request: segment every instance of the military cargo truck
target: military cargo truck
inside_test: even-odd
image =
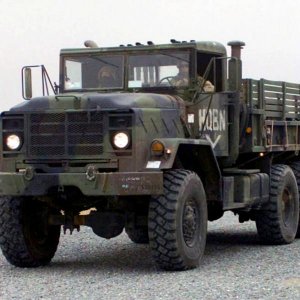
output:
[[[32,65],[22,69],[23,97],[27,100],[1,114],[0,215],[0,243],[3,254],[11,264],[21,267],[36,267],[50,262],[58,246],[61,230],[71,232],[83,225],[90,226],[96,235],[109,239],[125,232],[134,243],[149,243],[156,265],[165,270],[183,270],[196,267],[201,260],[206,244],[207,222],[220,219],[225,211],[231,211],[238,215],[240,222],[254,220],[262,243],[275,244],[289,244],[299,235],[300,141],[300,85],[279,81],[242,79],[241,50],[245,43],[237,41],[230,42],[231,56],[227,55],[226,48],[218,42],[180,42],[172,39],[169,44],[156,45],[152,42],[123,45],[116,47],[99,47],[91,41],[86,42],[86,49],[61,49],[59,84],[49,85],[49,77],[43,65],[41,70],[44,96],[32,97]],[[52,87],[54,94],[49,96],[48,90]]]

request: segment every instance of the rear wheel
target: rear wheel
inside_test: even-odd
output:
[[[55,253],[58,245],[60,234],[60,225],[48,225],[49,214],[55,211],[47,206],[49,205],[39,201],[35,201],[31,198],[19,197],[2,197],[0,200],[0,246],[4,255],[9,262],[14,265],[20,267],[36,267],[48,264],[51,260]]]
[[[299,196],[299,202],[300,200],[300,162],[294,162],[291,166],[292,170],[293,169],[296,179],[298,188]],[[300,209],[299,212],[299,219],[297,232],[296,237],[299,238],[300,238]]]
[[[256,216],[256,225],[258,233],[263,242],[271,244],[287,244],[293,242],[297,232],[299,216],[299,197],[296,179],[293,172],[289,166],[285,165],[275,165],[271,168],[270,181],[270,198],[268,202]]]
[[[165,173],[164,178],[164,194],[156,197],[151,198],[149,208],[149,224],[148,226],[150,246],[155,260],[159,267],[168,270],[183,270],[193,268],[198,266],[204,252],[206,242],[207,224],[207,207],[205,194],[202,183],[198,175],[193,172],[185,170],[173,170]]]

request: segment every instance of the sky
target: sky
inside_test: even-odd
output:
[[[242,52],[243,68],[243,77],[258,79],[262,78],[300,83],[300,19],[299,15],[300,7],[300,0],[114,0],[0,0],[0,111],[7,110],[11,107],[23,101],[21,93],[21,68],[25,65],[44,64],[52,80],[58,82],[59,52],[61,48],[82,48],[85,40],[94,40],[100,47],[116,46],[130,43],[152,41],[156,44],[169,42],[172,38],[179,40],[217,41],[225,45],[230,55],[227,42],[233,40],[243,40],[246,44]]]

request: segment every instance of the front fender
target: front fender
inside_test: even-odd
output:
[[[172,138],[159,138],[152,141],[159,141],[164,145],[165,149],[165,153],[161,156],[150,155],[148,162],[154,161],[159,161],[160,163],[158,168],[162,170],[168,169],[172,169],[177,159],[182,159],[180,160],[186,161],[188,157],[192,157],[196,156],[204,151],[207,159],[211,160],[220,173],[217,161],[215,156],[210,142],[206,140],[202,139],[194,139]],[[146,168],[152,168],[148,166],[152,164],[147,164]]]
[[[146,165],[146,169],[166,170],[171,169],[185,169],[193,171],[199,175],[204,185],[208,199],[220,201],[221,197],[221,172],[217,160],[213,151],[211,143],[206,140],[200,139],[163,138],[154,140],[163,143],[165,149],[164,154],[160,156],[151,155]]]

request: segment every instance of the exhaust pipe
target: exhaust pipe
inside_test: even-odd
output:
[[[231,41],[226,45],[231,46],[231,56],[237,58],[237,59],[241,59],[241,48],[242,50],[244,45],[245,47],[245,43],[241,41]]]
[[[232,141],[229,145],[229,156],[225,162],[229,166],[235,163],[237,159],[239,154],[240,126],[240,117],[241,105],[244,104],[239,102],[243,99],[240,95],[242,88],[242,71],[241,50],[245,43],[240,41],[232,41],[227,44],[231,47],[231,57],[228,62],[228,89],[235,94],[234,99],[233,105],[228,107],[228,122],[232,124],[229,128],[229,132],[228,133]]]
[[[231,58],[228,63],[229,71],[229,80],[228,84],[229,90],[234,91],[240,91],[241,89],[242,77],[242,67],[241,54],[241,50],[245,44],[244,42],[240,41],[232,41],[227,43],[229,44],[227,45],[231,46]]]

